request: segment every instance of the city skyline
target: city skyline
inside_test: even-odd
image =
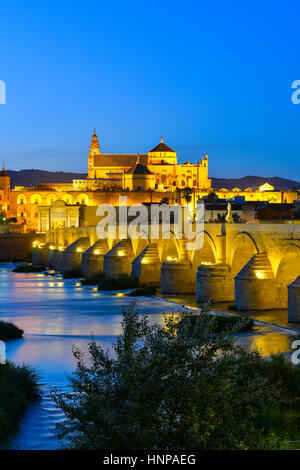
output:
[[[96,127],[102,152],[107,153],[145,153],[158,143],[162,134],[167,144],[177,151],[179,163],[190,160],[194,164],[208,153],[210,167],[209,175],[215,177],[241,177],[249,174],[268,177],[277,176],[295,180],[300,180],[298,128],[300,121],[300,106],[292,103],[292,83],[299,78],[297,62],[297,3],[292,1],[290,10],[278,2],[265,1],[263,5],[241,6],[235,1],[211,5],[189,1],[182,5],[165,2],[142,6],[138,2],[116,3],[114,8],[101,2],[89,2],[89,8],[82,8],[81,3],[64,4],[51,11],[47,2],[42,5],[34,2],[34,17],[31,9],[19,1],[3,7],[3,27],[0,33],[2,46],[0,80],[6,81],[7,103],[0,106],[0,158],[10,170],[34,168],[51,171],[85,172],[91,131]]]

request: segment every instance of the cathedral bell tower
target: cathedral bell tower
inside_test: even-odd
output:
[[[10,196],[10,178],[5,169],[4,162],[3,164],[3,168],[1,172],[0,173],[0,210],[2,210],[6,215],[6,217],[9,210]]]
[[[93,178],[95,177],[94,172],[94,157],[100,155],[100,147],[97,134],[96,133],[96,129],[94,129],[94,133],[92,137],[90,148],[90,152],[88,158],[88,178]]]

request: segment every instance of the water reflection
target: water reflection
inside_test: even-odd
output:
[[[8,358],[18,363],[30,363],[40,370],[44,391],[43,400],[31,406],[25,418],[17,445],[23,449],[53,449],[58,446],[53,433],[56,422],[64,418],[55,407],[49,396],[49,385],[66,385],[65,373],[71,373],[75,366],[72,354],[72,345],[78,345],[86,352],[92,334],[105,350],[110,350],[115,338],[121,331],[121,310],[123,305],[129,305],[133,299],[122,292],[113,293],[99,291],[94,287],[76,285],[78,281],[69,279],[65,280],[58,276],[53,277],[40,274],[22,274],[10,272],[13,266],[2,264],[0,268],[0,318],[14,322],[25,331],[24,339],[6,342]],[[237,335],[238,343],[248,347],[261,349],[263,355],[290,351],[291,335],[285,330],[270,325],[259,325],[251,332]],[[152,323],[163,323],[163,313],[176,312],[181,306],[174,302],[175,298],[162,300],[155,298],[138,297],[137,304],[141,312],[148,313]],[[195,299],[183,297],[175,301],[188,305],[193,303],[196,307]],[[269,313],[263,313],[264,322],[268,317]]]

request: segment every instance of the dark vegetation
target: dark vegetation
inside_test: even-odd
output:
[[[63,277],[64,279],[75,278],[79,278],[83,277],[82,273],[80,268],[76,269],[73,269],[68,271],[64,273]]]
[[[239,316],[216,314],[212,314],[208,313],[211,328],[216,333],[228,332],[234,334],[234,333],[250,331],[254,326],[254,322],[252,318]],[[198,320],[198,314],[193,314],[188,317],[184,317],[182,321],[179,326],[179,332],[182,327],[185,327],[185,321],[192,329],[191,334],[193,329],[197,324]]]
[[[150,286],[150,285],[148,286],[140,287],[136,289],[135,288],[132,292],[128,293],[128,296],[134,296],[132,297],[139,296],[144,296],[155,295],[156,291],[156,287],[154,286]]]
[[[97,285],[101,283],[105,278],[105,274],[102,272],[100,272],[93,275],[88,278],[82,280],[81,283],[83,285]]]
[[[16,266],[13,270],[13,272],[20,273],[39,273],[45,271],[45,267],[39,266],[32,266],[31,264],[28,264],[24,265],[20,265]]]
[[[105,277],[98,287],[98,290],[104,291],[115,290],[120,290],[133,289],[139,287],[139,283],[138,279],[129,276],[125,274],[122,274],[116,279],[108,277]]]
[[[28,402],[38,399],[40,395],[38,383],[38,373],[32,368],[26,365],[18,366],[10,362],[0,365],[0,448],[4,449],[13,444],[13,440],[16,436],[18,429],[18,424],[24,414]]]
[[[19,328],[15,325],[13,323],[0,320],[0,340],[17,339],[22,337],[24,332],[23,330]]]
[[[237,329],[237,323],[229,332],[230,320],[217,320],[204,307],[200,314],[195,315],[187,311],[165,314],[165,326],[150,325],[147,316],[140,314],[133,303],[123,311],[122,334],[116,339],[113,357],[92,339],[89,345],[88,363],[81,349],[74,347],[73,353],[77,363],[76,371],[69,377],[72,393],[53,392],[54,401],[65,413],[67,420],[58,425],[58,437],[66,440],[68,448],[83,449],[166,450],[271,449],[278,447],[278,442],[300,439],[300,367],[289,364],[282,355],[264,361],[258,351],[248,351],[237,345],[233,334]]]

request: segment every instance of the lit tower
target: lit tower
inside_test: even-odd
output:
[[[8,209],[9,211],[10,191],[10,178],[5,169],[4,162],[3,164],[3,168],[1,172],[0,173],[0,207],[3,212],[7,215]]]
[[[88,178],[94,178],[94,157],[98,155],[100,155],[100,147],[97,134],[96,133],[96,129],[94,129],[94,133],[92,137],[90,148],[90,152],[88,158]]]

